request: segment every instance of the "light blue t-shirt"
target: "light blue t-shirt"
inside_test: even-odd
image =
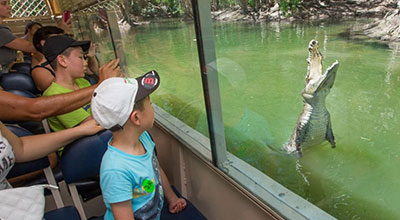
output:
[[[139,138],[147,153],[139,156],[128,154],[110,145],[112,137],[108,143],[108,148],[103,157],[100,170],[100,183],[105,204],[107,209],[104,218],[106,220],[114,220],[110,204],[130,200],[133,208],[135,220],[159,220],[163,203],[163,193],[159,171],[156,158],[154,151],[155,145],[147,131],[145,131]]]

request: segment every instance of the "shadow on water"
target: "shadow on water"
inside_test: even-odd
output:
[[[155,23],[151,23],[152,27],[153,28],[157,28],[158,31],[177,31],[177,30],[185,28],[184,24],[185,25],[189,25],[194,22],[189,20],[188,21],[184,21],[170,20],[166,19],[168,20],[159,21],[158,19]],[[141,26],[135,28],[137,29],[148,29],[149,27],[149,25],[145,25]]]
[[[365,35],[362,30],[355,31],[350,28],[349,28],[344,31],[338,34],[338,38],[346,40],[356,44],[360,44],[376,49],[389,49],[389,46],[387,42],[382,41],[375,39],[373,39]]]

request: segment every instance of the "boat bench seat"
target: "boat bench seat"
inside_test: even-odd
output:
[[[65,207],[56,209],[45,213],[45,214],[43,217],[44,220],[81,220],[81,219],[78,212],[75,207],[71,206],[67,206]]]

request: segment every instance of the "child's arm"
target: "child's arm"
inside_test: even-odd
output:
[[[44,68],[35,68],[31,70],[31,75],[37,88],[41,91],[43,92],[44,91],[49,87],[54,80],[54,77],[50,71]],[[33,68],[33,65],[32,66]]]
[[[186,200],[185,200],[182,198],[178,198],[172,189],[169,182],[167,177],[157,161],[160,173],[162,184],[163,189],[165,197],[167,200],[169,207],[169,212],[173,213],[177,213],[183,210],[186,206]]]
[[[115,220],[134,220],[134,216],[131,201],[129,200],[126,201],[117,203],[112,203],[111,205],[112,213],[114,217]]]

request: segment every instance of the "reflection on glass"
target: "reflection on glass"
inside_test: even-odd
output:
[[[278,24],[225,22],[214,24],[214,31],[227,147],[228,151],[239,157],[296,193],[339,219],[398,219],[400,215],[397,205],[400,201],[400,191],[397,186],[400,179],[397,169],[400,165],[398,144],[400,140],[399,131],[400,121],[396,113],[399,106],[399,90],[400,78],[395,75],[400,72],[400,58],[397,47],[390,48],[382,44],[354,41],[341,37],[340,33],[344,32],[351,22],[335,24],[322,23],[317,25],[307,24],[294,24],[288,25]],[[308,44],[312,38],[320,42],[320,50],[324,57],[324,70],[337,59],[340,63],[334,85],[326,99],[326,104],[331,116],[333,130],[336,140],[336,148],[332,149],[327,141],[316,146],[303,149],[303,157],[299,158],[295,155],[289,155],[281,149],[289,140],[299,115],[303,109],[303,99],[301,95],[307,71]]]
[[[96,44],[96,57],[98,58],[100,66],[115,58],[112,41],[108,30],[106,17],[104,17],[104,12],[100,11],[92,12],[78,13],[74,14],[75,19],[73,20],[74,34],[77,39],[89,39]]]
[[[119,29],[121,33],[123,41],[123,48],[125,52],[126,62],[128,66],[127,75],[131,77],[136,77],[143,73],[153,69],[159,73],[162,81],[160,88],[152,96],[152,102],[186,123],[193,128],[197,128],[199,124],[203,125],[206,124],[206,118],[201,117],[205,111],[200,72],[195,35],[194,26],[192,21],[181,21],[177,19],[172,19],[161,22],[144,22],[137,26],[132,26],[123,22],[119,22]],[[207,129],[203,134],[207,135]]]
[[[201,85],[194,29],[193,24],[189,24],[184,22],[171,22],[159,24],[152,24],[141,27],[135,28],[133,33],[125,35],[125,47],[131,50],[126,49],[129,72],[136,75],[147,71],[151,69],[155,69],[160,73],[162,80],[162,85],[152,100],[159,106],[171,114],[180,119],[195,129],[199,122],[200,116],[204,110],[204,103]],[[205,123],[207,119],[202,119]],[[204,134],[208,134],[207,130]]]

